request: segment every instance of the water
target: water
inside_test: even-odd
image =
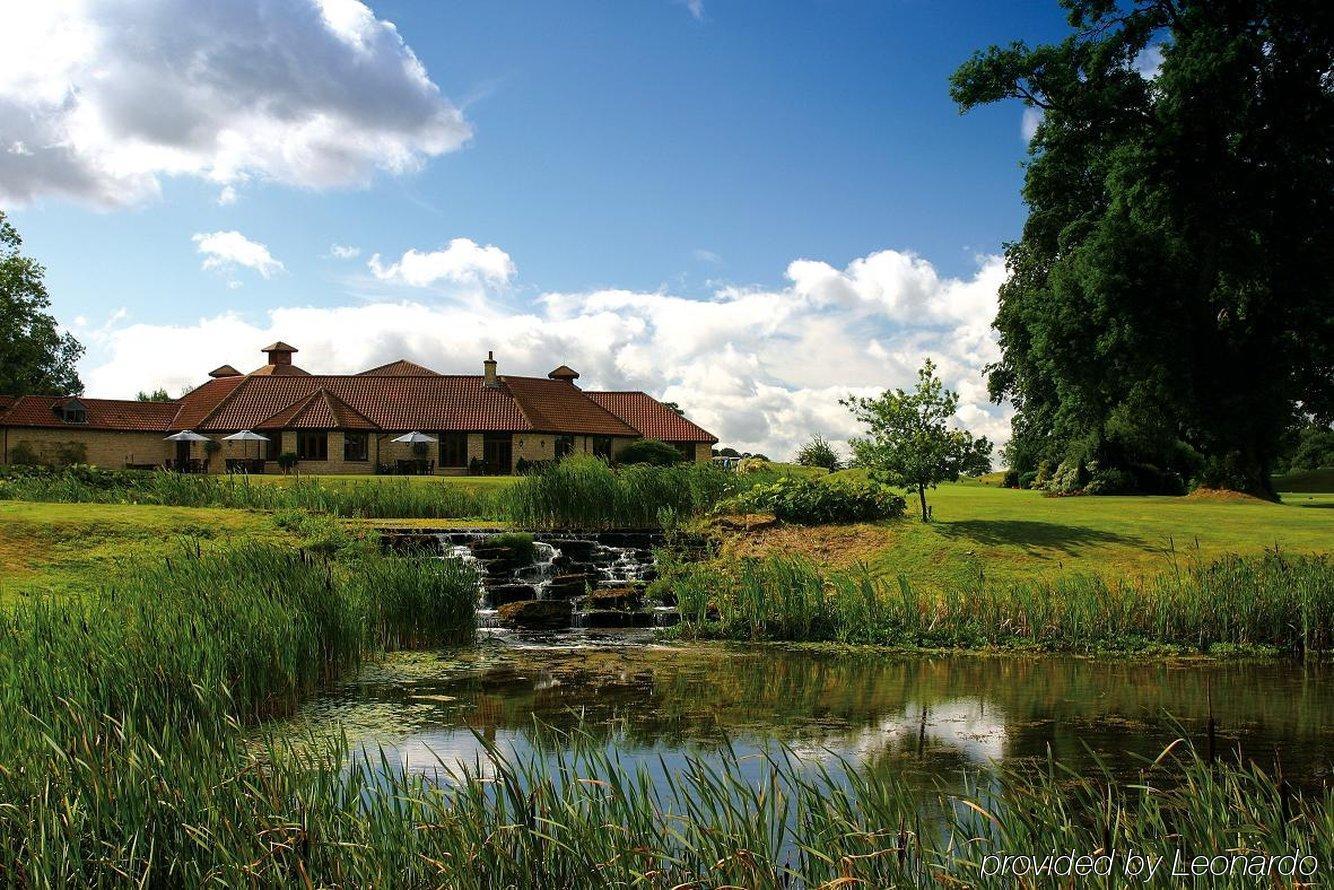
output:
[[[382,746],[390,761],[408,769],[431,770],[439,759],[474,761],[482,749],[473,730],[505,751],[527,754],[531,747],[535,722],[591,733],[630,766],[642,764],[655,773],[668,769],[686,752],[707,753],[729,743],[743,755],[786,744],[812,765],[847,758],[875,770],[891,770],[923,786],[959,784],[962,768],[1040,760],[1049,752],[1079,771],[1093,770],[1095,755],[1127,778],[1182,734],[1204,747],[1211,704],[1220,757],[1239,748],[1269,768],[1279,760],[1285,775],[1309,786],[1331,778],[1334,762],[1334,691],[1329,688],[1332,666],[1272,662],[1134,661],[977,655],[915,656],[773,647],[654,643],[651,632],[567,631],[543,635],[489,632],[475,645],[459,650],[394,654],[310,702],[290,725],[296,733],[340,723],[354,745]]]

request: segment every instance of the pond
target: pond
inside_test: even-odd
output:
[[[1204,752],[1211,712],[1220,758],[1240,749],[1271,771],[1278,761],[1286,777],[1312,786],[1330,778],[1334,764],[1334,692],[1330,665],[1259,661],[1128,661],[1049,656],[915,655],[768,646],[657,643],[650,631],[575,630],[544,634],[491,631],[465,649],[392,654],[309,702],[285,728],[295,735],[341,725],[353,746],[383,750],[389,762],[410,770],[433,770],[439,760],[474,762],[482,750],[478,735],[508,752],[528,753],[538,723],[565,730],[583,729],[630,766],[641,764],[658,774],[687,752],[707,753],[729,743],[742,756],[784,744],[811,765],[847,758],[926,786],[958,784],[964,768],[1041,759],[1049,753],[1081,772],[1093,770],[1095,756],[1127,778],[1176,738],[1187,736]]]

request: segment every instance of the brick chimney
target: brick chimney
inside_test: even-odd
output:
[[[492,351],[488,351],[487,359],[483,362],[484,382],[485,386],[494,388],[498,386],[497,377],[497,362],[494,360]]]
[[[268,364],[276,366],[292,365],[292,354],[299,350],[294,347],[289,345],[282,341],[277,341],[260,350],[268,355]]]

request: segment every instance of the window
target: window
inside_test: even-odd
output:
[[[61,405],[56,406],[55,411],[65,423],[76,424],[87,424],[87,414],[85,406],[77,400],[71,400]]]
[[[468,466],[467,449],[467,432],[442,432],[439,436],[439,467],[464,467]]]
[[[344,436],[344,449],[343,460],[348,461],[367,461],[369,457],[369,438],[366,432],[346,432]]]
[[[592,452],[594,456],[604,460],[610,461],[612,454],[612,441],[611,437],[598,436],[593,438],[592,443]]]
[[[557,460],[567,457],[573,453],[574,449],[574,436],[570,435],[560,435],[555,437],[554,449],[554,455]]]
[[[679,453],[683,461],[690,462],[694,461],[695,455],[695,448],[694,443],[684,442],[672,443]]]
[[[297,432],[297,452],[299,460],[322,461],[328,460],[328,440],[327,431],[303,431]]]

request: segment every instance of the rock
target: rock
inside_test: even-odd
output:
[[[661,609],[655,610],[653,614],[657,626],[672,626],[680,623],[680,614],[678,610],[671,608],[669,609]]]
[[[573,599],[585,594],[587,586],[587,577],[582,574],[566,574],[554,577],[546,589],[546,597],[554,599]]]
[[[441,547],[439,538],[434,535],[422,533],[390,533],[383,536],[382,540],[386,548],[395,551],[409,551],[422,550],[439,551]]]
[[[496,608],[510,603],[536,599],[538,594],[534,586],[523,584],[514,584],[497,584],[486,589],[486,597],[492,607]]]
[[[497,614],[501,621],[513,627],[524,629],[556,629],[569,627],[571,623],[572,607],[570,602],[563,600],[536,599],[513,602],[500,607]]]
[[[607,609],[594,609],[581,614],[581,625],[590,628],[651,627],[655,624],[654,616],[650,612]]]
[[[588,562],[592,555],[596,543],[592,540],[570,539],[557,539],[550,542],[553,547],[560,551],[561,555],[571,561]]]
[[[615,587],[594,590],[588,598],[589,609],[600,610],[613,609],[622,610],[637,607],[642,599],[642,593],[640,589],[632,587]]]
[[[492,566],[501,566],[518,567],[530,564],[530,553],[502,544],[498,545],[482,540],[472,545],[470,549],[474,557],[487,566],[487,570],[491,570]]]

